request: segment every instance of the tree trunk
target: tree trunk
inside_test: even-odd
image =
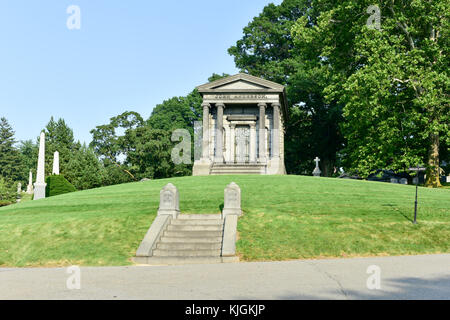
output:
[[[428,157],[428,161],[427,176],[425,185],[426,187],[437,188],[442,186],[440,182],[439,149],[439,134],[432,133],[430,136],[430,145]]]

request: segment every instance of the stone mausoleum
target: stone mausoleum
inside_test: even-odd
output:
[[[268,175],[285,174],[284,155],[284,123],[288,116],[285,89],[283,85],[245,74],[241,73],[196,87],[203,98],[203,116],[202,149],[201,159],[194,162],[193,175],[244,174],[259,174]]]

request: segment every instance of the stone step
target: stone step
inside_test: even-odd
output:
[[[220,237],[220,239],[223,235],[223,231],[165,231],[164,234],[165,237],[187,238],[215,238]]]
[[[223,229],[223,225],[172,225],[172,224],[168,226],[167,231],[222,231]]]
[[[218,243],[171,243],[159,242],[161,243],[157,244],[157,249],[173,251],[186,250],[221,250],[222,246],[220,242]]]
[[[168,243],[166,244],[173,243],[217,243],[221,244],[222,242],[222,237],[206,237],[201,238],[191,237],[169,237],[163,236],[160,241],[160,243]]]
[[[209,264],[230,263],[239,262],[239,257],[136,257],[132,260],[138,264],[155,266],[162,265],[176,265],[199,264]]]
[[[221,253],[221,249],[209,250],[173,250],[155,249],[153,252],[153,256],[158,257],[220,257]]]
[[[223,224],[223,220],[221,219],[207,219],[203,220],[197,219],[177,219],[171,221],[171,225],[181,225],[185,226],[187,225],[191,225],[200,226],[198,225],[213,226],[218,225],[222,226]]]
[[[176,220],[222,220],[222,218],[221,214],[180,214]]]

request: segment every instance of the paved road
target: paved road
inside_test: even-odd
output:
[[[145,267],[121,267],[81,268],[81,290],[69,290],[66,283],[69,276],[66,268],[43,269],[0,269],[0,299],[185,299],[189,300],[204,299],[327,299],[450,299],[450,254],[419,256],[370,258],[254,263]],[[369,266],[379,266],[381,273],[381,290],[369,290],[367,286],[368,277],[376,275],[367,273]]]

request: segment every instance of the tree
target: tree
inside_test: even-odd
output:
[[[38,149],[39,149],[38,145],[31,140],[27,140],[25,141],[21,141],[18,147],[19,152],[21,156],[21,160],[23,169],[21,173],[21,182],[22,180],[28,184],[29,175],[30,169],[33,173],[34,178],[35,177],[37,168]]]
[[[312,48],[308,50],[297,50],[291,33],[291,29],[299,18],[306,17],[311,20],[318,14],[311,6],[311,1],[305,0],[285,0],[280,5],[268,4],[260,15],[254,18],[244,30],[244,37],[229,49],[229,53],[234,56],[236,65],[244,72],[286,85],[289,111],[289,120],[285,124],[286,133],[285,140],[285,154],[286,168],[289,173],[306,174],[311,174],[314,167],[313,159],[318,155],[322,160],[321,165],[323,173],[327,176],[333,174],[333,169],[337,164],[337,155],[344,145],[344,140],[340,131],[339,124],[342,120],[342,107],[334,101],[325,101],[323,90],[330,80],[311,63],[308,56]]]
[[[56,122],[52,116],[45,129],[46,139],[46,173],[49,174],[52,172],[54,152],[58,150],[60,157],[60,173],[64,175],[68,173],[67,166],[74,153],[76,150],[76,146],[72,129],[66,124],[65,120],[61,118]]]
[[[310,61],[330,79],[323,91],[327,102],[336,101],[344,105],[342,129],[348,142],[344,151],[346,168],[355,169],[364,177],[379,168],[388,168],[400,171],[421,163],[427,163],[427,186],[439,187],[439,154],[443,144],[448,155],[450,119],[448,101],[448,52],[449,12],[448,1],[381,1],[380,9],[382,20],[381,31],[369,26],[367,10],[373,2],[350,0],[337,2],[329,0],[316,0],[310,2],[315,11],[320,13],[315,20],[303,15],[292,29],[297,51],[311,51]]]
[[[92,149],[83,144],[82,146],[79,146],[72,156],[67,165],[66,178],[74,185],[77,190],[83,190],[95,188],[102,186],[103,180],[103,167]]]
[[[119,158],[126,158],[128,151],[131,146],[125,143],[122,137],[129,132],[143,125],[143,119],[137,112],[127,111],[118,116],[111,118],[109,124],[105,125],[97,126],[96,129],[91,130],[91,134],[93,135],[93,139],[89,146],[95,151],[93,152],[102,159],[106,165],[114,165],[119,168],[131,178],[131,181],[135,181],[136,178],[127,166],[122,164]],[[124,135],[118,135],[117,131],[124,130]]]
[[[3,176],[7,180],[13,182],[19,181],[22,177],[21,173],[22,169],[22,164],[20,155],[18,151],[14,146],[16,142],[14,138],[14,131],[8,122],[6,118],[2,117],[0,120],[0,176]]]

